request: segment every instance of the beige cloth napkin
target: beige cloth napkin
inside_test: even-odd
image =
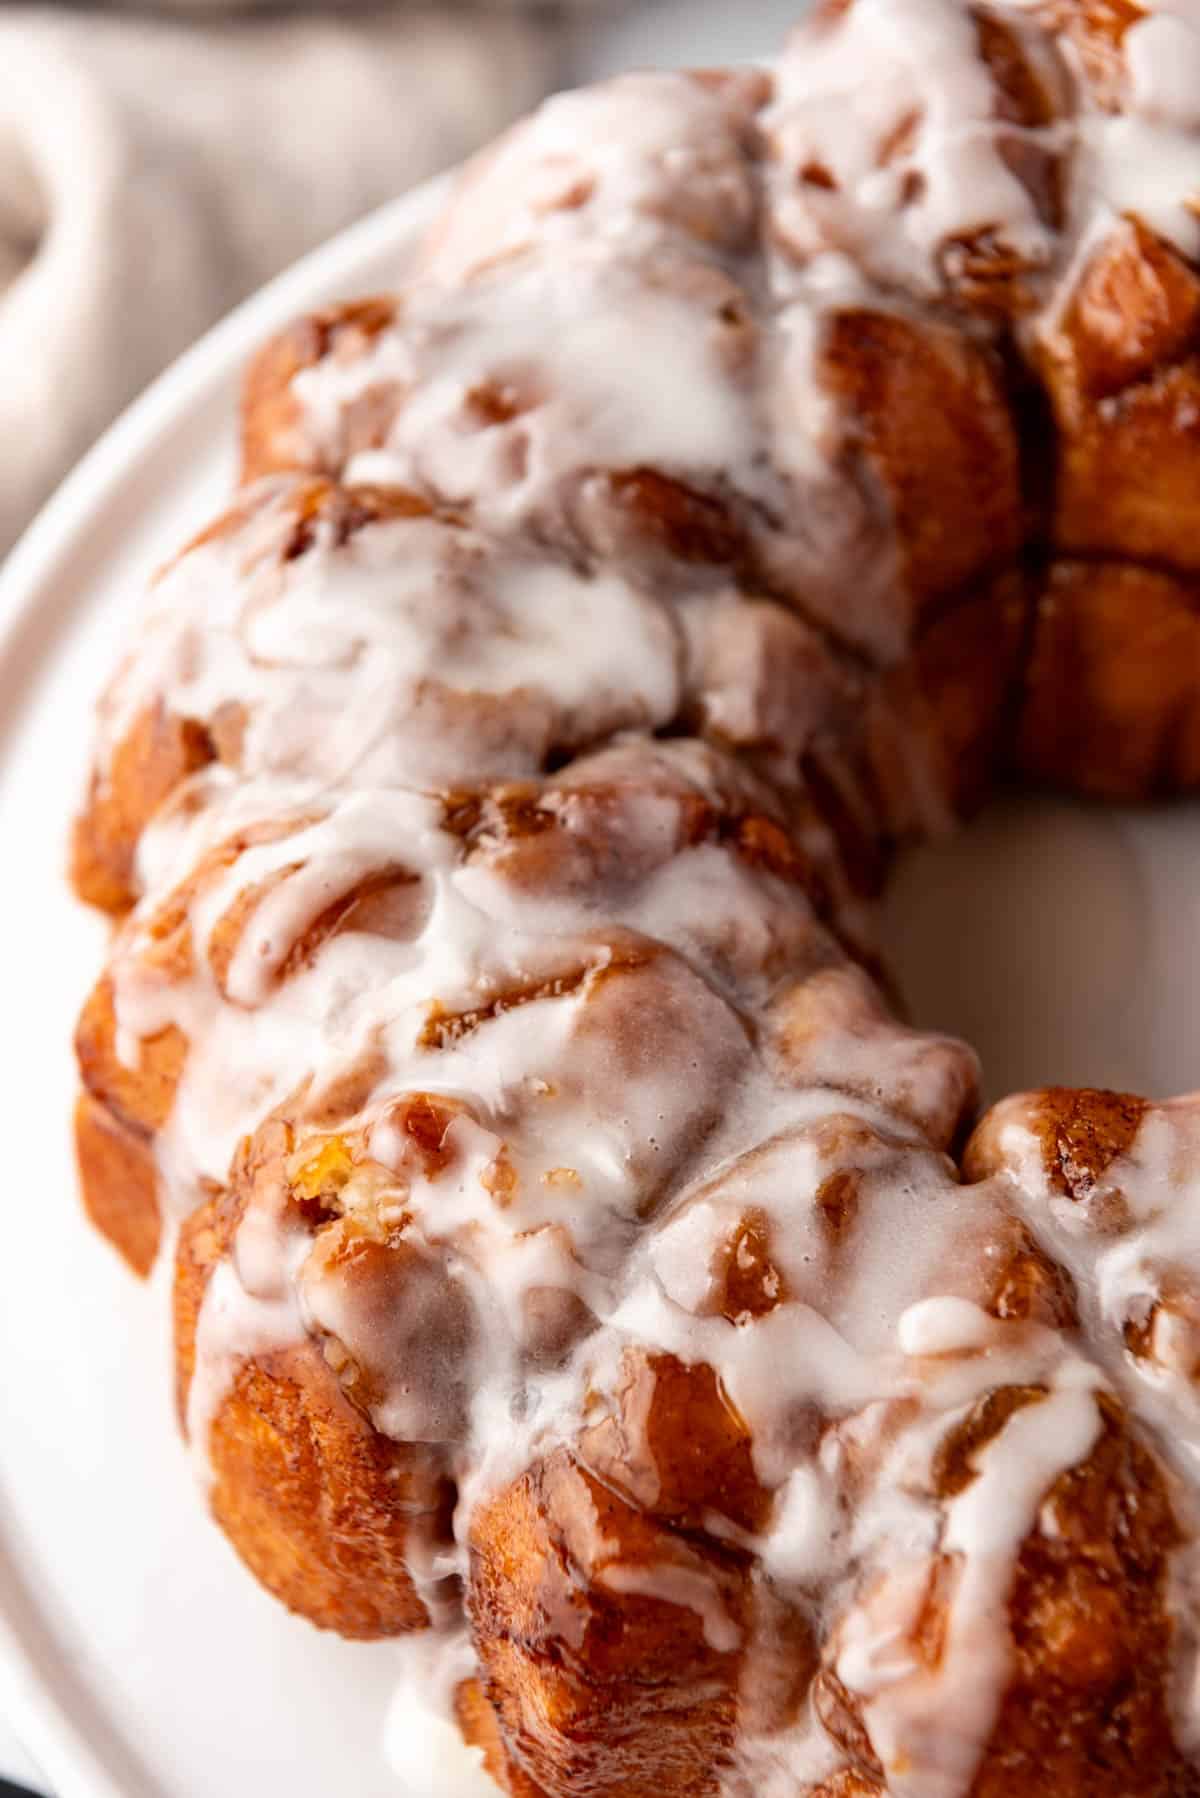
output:
[[[535,100],[553,78],[553,39],[529,21],[405,8],[385,14],[287,17],[203,24],[46,10],[0,9],[0,554],[105,423],[174,355],[265,278],[354,218],[467,153]]]

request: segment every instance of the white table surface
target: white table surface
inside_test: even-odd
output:
[[[631,66],[711,65],[770,54],[802,7],[802,0],[746,0],[731,9],[727,0],[649,0],[643,9],[624,21],[608,24],[594,23],[580,27],[574,48],[574,78],[581,81],[600,77]],[[38,1791],[45,1790],[31,1761],[0,1717],[0,1777],[15,1780]]]

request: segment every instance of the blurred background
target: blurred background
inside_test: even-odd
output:
[[[252,0],[140,0],[136,5],[0,6],[0,494],[0,557],[89,444],[150,379],[234,304],[309,248],[424,178],[456,162],[553,89],[631,66],[747,60],[773,49],[804,0],[392,0],[387,6],[332,0],[263,6]]]

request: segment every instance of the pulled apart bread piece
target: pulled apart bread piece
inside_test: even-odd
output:
[[[138,1272],[173,1253],[179,1408],[216,1518],[253,1573],[293,1611],[350,1637],[405,1636],[417,1679],[516,1798],[1200,1798],[1196,1455],[1200,1433],[1200,1108],[1064,1089],[1010,1099],[979,1120],[973,1052],[901,1021],[873,946],[871,908],[897,845],[948,826],[1010,774],[1120,800],[1194,789],[1200,771],[1200,18],[1127,0],[825,0],[769,72],[642,75],[552,101],[466,171],[403,291],[304,319],[263,350],[245,384],[242,485],[230,509],[158,576],[142,634],[103,699],[89,796],[73,837],[75,885],[117,921],[109,959],[79,1021],[78,1149],[87,1211]]]

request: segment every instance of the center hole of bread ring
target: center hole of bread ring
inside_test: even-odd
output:
[[[954,1031],[970,1042],[982,1056],[985,1098],[1058,1081],[1163,1095],[1200,1086],[1200,901],[1200,807],[1181,805],[1134,811],[1022,796],[991,805],[960,837],[907,854],[895,870],[883,911],[883,944],[915,1024]]]

